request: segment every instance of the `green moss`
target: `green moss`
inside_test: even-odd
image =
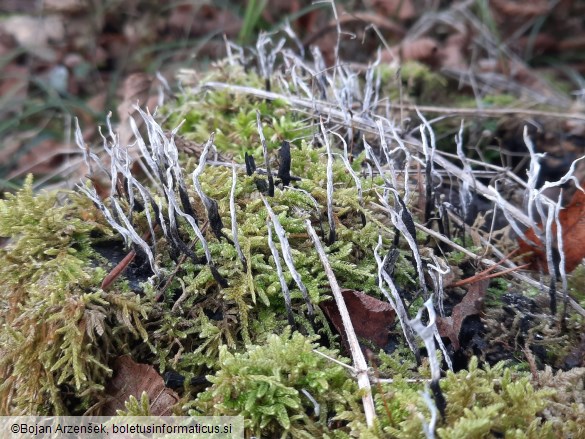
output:
[[[507,94],[498,94],[494,95],[488,95],[483,98],[483,102],[488,106],[499,108],[504,108],[511,107],[517,104],[518,98],[514,96]],[[475,107],[477,104],[475,101]]]
[[[488,305],[497,306],[501,303],[502,297],[505,294],[509,292],[509,282],[504,279],[500,278],[495,278],[490,281],[486,296],[486,302]]]
[[[233,351],[243,351],[250,344],[262,345],[272,333],[281,333],[288,322],[283,318],[287,312],[275,261],[268,244],[267,211],[252,177],[239,173],[237,177],[235,197],[238,238],[247,262],[245,270],[232,243],[207,233],[209,247],[215,266],[230,285],[220,289],[207,265],[185,262],[167,292],[161,315],[152,322],[151,331],[154,335],[151,345],[161,372],[169,367],[187,376],[196,376],[217,368],[222,345]],[[330,286],[304,225],[304,219],[310,217],[320,219],[327,234],[325,181],[326,159],[320,151],[310,148],[304,143],[292,151],[292,173],[303,178],[297,185],[298,190],[277,188],[269,202],[287,234],[292,251],[292,259],[314,306],[331,296]],[[377,269],[372,250],[378,239],[379,227],[371,220],[363,227],[358,212],[363,211],[357,200],[355,183],[342,166],[336,165],[333,170],[339,185],[335,190],[333,203],[337,221],[338,240],[326,248],[331,265],[340,284],[379,297],[376,274]],[[275,245],[280,254],[285,280],[290,289],[293,312],[298,328],[309,334],[322,334],[329,340],[335,339],[327,321],[317,306],[314,326],[309,323],[306,304],[299,289],[282,259],[282,245],[273,233]],[[219,212],[224,222],[224,232],[232,238],[229,199],[232,182],[232,171],[228,168],[207,167],[200,178],[201,185],[208,196],[218,201]],[[412,265],[406,263],[398,281],[401,286],[414,285]],[[374,200],[375,195],[371,183],[364,181],[364,201]],[[196,241],[194,250],[198,257],[204,257],[203,248]],[[173,306],[179,295],[186,298],[178,307]],[[364,210],[366,218],[373,218],[372,213]],[[189,233],[186,224],[181,224],[182,231]],[[197,212],[201,208],[194,197]]]
[[[447,402],[446,418],[439,422],[437,436],[442,439],[453,438],[476,438],[517,437],[526,438],[553,437],[553,423],[545,419],[543,412],[556,392],[552,388],[535,389],[528,374],[515,371],[505,366],[503,362],[493,367],[478,368],[477,358],[473,358],[468,369],[457,373],[448,372],[440,384]],[[400,377],[389,385],[384,385],[385,393],[378,395],[381,424],[386,434],[400,438],[423,437],[422,420],[428,421],[430,414],[421,396],[422,383],[418,385],[408,384]],[[386,407],[390,410],[389,417]],[[383,399],[387,404],[382,404]]]
[[[437,100],[445,99],[447,92],[447,81],[445,77],[438,73],[434,72],[427,66],[421,63],[414,61],[407,61],[400,66],[400,76],[404,89],[404,93],[403,98],[408,98],[419,104],[431,103],[432,102],[436,104]],[[396,79],[397,69],[387,64],[382,64],[377,68],[377,72],[381,77],[384,88],[384,92],[388,94],[391,99],[395,99],[399,98],[398,86],[396,88]]]
[[[300,139],[308,136],[311,132],[298,114],[292,111],[287,103],[279,99],[271,100],[256,99],[227,90],[206,90],[196,95],[187,95],[180,97],[178,102],[174,104],[172,110],[168,108],[162,111],[168,112],[169,118],[166,124],[172,129],[184,120],[179,133],[187,139],[200,143],[206,142],[211,132],[215,132],[215,144],[221,152],[228,152],[237,156],[242,163],[245,151],[261,157],[262,151],[257,129],[256,110],[260,111],[265,123],[264,134],[271,149],[277,147],[284,140]],[[255,73],[246,73],[241,66],[224,65],[206,76],[202,82],[216,81],[259,88],[263,88],[264,82]],[[281,91],[276,87],[275,92]]]
[[[272,155],[283,139],[291,141],[292,174],[300,178],[291,188],[278,186],[267,200],[287,235],[292,259],[317,313],[311,320],[302,293],[282,259],[283,245],[273,236],[291,298],[296,332],[288,328],[287,311],[274,256],[268,244],[267,210],[255,180],[264,176],[236,172],[235,213],[238,236],[247,264],[243,264],[234,246],[229,202],[232,183],[232,167],[208,165],[199,178],[204,193],[217,202],[225,236],[219,239],[208,226],[206,208],[187,177],[184,185],[207,242],[213,264],[228,285],[222,287],[205,259],[204,247],[186,221],[177,217],[177,234],[193,249],[196,259],[175,253],[169,238],[156,231],[156,261],[163,276],[143,284],[141,294],[133,292],[123,275],[108,293],[100,289],[100,282],[111,267],[93,249],[96,243],[113,239],[114,232],[87,198],[74,193],[33,195],[30,180],[21,192],[0,202],[0,235],[9,239],[0,252],[0,325],[1,414],[79,414],[105,397],[104,386],[110,375],[107,359],[128,353],[139,361],[156,365],[161,372],[172,370],[185,376],[184,405],[175,409],[185,414],[245,416],[248,433],[268,437],[421,437],[431,414],[421,394],[425,389],[428,365],[416,368],[412,352],[403,346],[376,359],[380,377],[394,380],[373,386],[377,420],[368,430],[356,382],[346,369],[316,353],[316,349],[342,362],[347,361],[337,353],[339,341],[317,304],[331,297],[330,285],[304,224],[309,217],[324,240],[328,233],[325,153],[301,139],[315,129],[282,102],[256,99],[230,91],[208,91],[182,97],[175,107],[164,109],[169,128],[186,119],[180,133],[196,142],[205,142],[212,130],[219,150],[233,152],[236,162],[247,151],[260,163],[264,162],[256,126],[256,108],[262,113],[262,122]],[[548,437],[552,430],[577,436],[582,424],[578,396],[562,399],[558,395],[570,385],[578,388],[579,378],[558,380],[538,389],[527,373],[500,364],[480,369],[474,359],[467,370],[449,374],[440,382],[447,402],[446,418],[438,422],[438,437]],[[390,246],[395,233],[388,220],[371,205],[379,202],[380,178],[360,178],[364,201],[358,199],[355,180],[339,160],[335,160],[333,210],[337,240],[324,247],[339,285],[380,298],[373,249],[383,235],[382,255]],[[415,297],[420,285],[406,243],[402,239],[394,279],[399,288]],[[244,73],[239,67],[221,66],[208,79],[262,88],[264,82],[257,75]],[[129,214],[130,204],[121,195],[119,201],[138,235],[148,231],[145,211]],[[148,414],[148,399],[143,393],[128,401],[126,414]],[[405,66],[402,74],[433,83],[422,68]],[[203,393],[190,386],[191,378],[208,376],[211,384]],[[444,258],[457,267],[467,261],[463,254],[445,252]],[[161,216],[169,216],[169,206],[153,184],[152,193],[161,203]],[[181,171],[185,177],[194,170],[194,160],[182,157]],[[406,304],[414,314],[425,298],[419,296]],[[565,337],[560,344],[565,353],[570,341]],[[554,333],[544,324],[533,330]],[[554,353],[555,362],[562,358],[561,350]],[[581,322],[569,320],[575,331]],[[420,244],[428,237],[418,232]],[[402,336],[398,326],[391,332]],[[357,159],[353,171],[361,169]]]
[[[117,416],[152,416],[150,408],[150,401],[147,393],[143,391],[139,399],[132,395],[125,403],[126,410],[118,410]]]
[[[99,219],[99,215],[85,198],[73,193],[32,195],[32,178],[28,177],[23,189],[15,195],[7,194],[5,200],[0,201],[0,235],[9,239],[0,252],[0,378],[0,414],[56,414],[81,413],[96,401],[97,395],[102,393],[105,380],[111,373],[108,367],[108,359],[128,337],[139,332],[146,336],[137,316],[144,313],[138,297],[133,294],[108,295],[97,288],[104,275],[104,270],[94,266],[96,255],[91,247],[92,234],[110,235],[110,231]],[[113,338],[112,331],[120,327],[126,328]],[[68,397],[73,392],[77,398]]]
[[[286,330],[281,336],[270,335],[263,346],[248,345],[246,352],[231,354],[225,346],[221,350],[218,371],[208,379],[213,383],[208,390],[200,394],[194,404],[191,414],[221,415],[225,416],[240,415],[244,416],[246,429],[255,436],[272,437],[284,436],[288,433],[296,437],[320,437],[329,430],[327,421],[330,417],[344,408],[348,408],[347,394],[356,395],[356,386],[343,367],[334,364],[314,351],[318,346],[313,338],[307,338],[300,334]],[[334,357],[336,353],[319,350]]]
[[[489,433],[495,436],[519,429],[528,433],[537,427],[533,425],[535,420],[543,425],[536,431],[544,438],[551,433],[550,427],[538,415],[546,406],[546,398],[551,396],[552,392],[544,390],[535,390],[530,381],[530,376],[526,374],[516,374],[502,362],[493,367],[486,366],[482,369],[478,368],[477,357],[470,362],[468,370],[456,374],[448,373],[446,378],[442,383],[448,402],[447,422],[452,425],[438,430],[440,437],[450,438],[459,437],[483,437],[479,432]],[[533,432],[529,437],[535,437]]]

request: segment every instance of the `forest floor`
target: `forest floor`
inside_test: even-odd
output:
[[[575,243],[585,242],[585,78],[585,3],[578,1],[475,1],[451,2],[404,0],[339,1],[310,4],[301,1],[187,2],[167,6],[141,0],[92,2],[72,1],[0,2],[0,139],[0,249],[3,260],[2,339],[6,345],[0,372],[8,384],[0,389],[0,414],[23,412],[27,401],[14,395],[13,388],[46,395],[33,411],[116,413],[167,414],[181,402],[181,414],[244,414],[248,433],[264,430],[296,436],[368,432],[375,437],[433,437],[497,437],[518,428],[526,437],[555,436],[555,427],[575,438],[582,434],[585,366],[585,247]],[[26,387],[21,367],[8,366],[11,358],[39,358],[50,380]],[[351,358],[361,393],[341,378],[344,368],[328,368],[313,353],[318,347],[325,356]],[[141,168],[130,163],[112,145],[129,145],[140,131],[146,140]],[[47,192],[35,199],[32,191],[77,187],[88,175],[90,179],[70,205]],[[50,297],[72,294],[59,311],[26,307],[43,297],[45,287]],[[24,325],[48,317],[42,343],[19,344],[32,337]],[[323,406],[321,417],[296,399],[309,386]],[[375,405],[370,411],[359,372],[367,360]],[[468,385],[476,394],[497,395],[471,401],[460,388],[467,370],[474,374]],[[496,413],[507,405],[527,417],[502,423]],[[119,137],[102,142],[99,128],[113,122]],[[66,352],[77,342],[89,349],[86,359]],[[417,393],[430,379],[434,406]],[[280,364],[288,378],[276,374],[266,358]],[[271,377],[275,388],[254,381],[258,376]],[[239,392],[256,404],[227,397]],[[109,167],[117,172],[97,176],[93,171]],[[136,106],[158,112],[156,121]],[[203,223],[192,225],[187,218],[207,217]],[[322,240],[328,255],[314,253]],[[143,195],[145,180],[155,197]],[[215,156],[207,138],[214,131]],[[429,339],[424,324],[437,330]],[[345,306],[354,328],[343,319]],[[146,409],[132,395],[139,399],[144,390]],[[63,351],[53,350],[63,336]]]

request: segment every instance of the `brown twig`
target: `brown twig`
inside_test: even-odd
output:
[[[471,277],[456,282],[449,285],[451,287],[457,287],[476,282],[501,276],[505,274],[525,268],[529,267],[530,264],[523,264],[523,265],[506,269],[489,275],[485,275],[485,271],[483,271]],[[487,271],[492,269],[496,266],[492,266]]]
[[[129,265],[135,258],[136,254],[136,250],[131,250],[110,272],[103,280],[101,284],[101,289],[105,291],[109,288],[122,273],[126,270]]]
[[[368,360],[373,368],[375,381],[373,380],[375,383],[382,400],[384,408],[390,422],[392,422],[392,414],[389,408],[388,403],[383,390],[378,369],[375,360],[373,353],[368,349],[367,354]]]
[[[491,274],[487,274],[493,271],[507,261],[515,254],[519,251],[516,249],[506,255],[493,265],[482,271],[468,278],[460,280],[449,285],[449,286],[453,287],[457,287],[487,279],[489,279],[501,276],[507,273],[528,267],[531,264],[526,264],[519,266],[511,267],[501,271]]]
[[[101,284],[101,289],[105,291],[111,287],[111,286],[116,280],[128,267],[136,257],[136,252],[133,248],[110,272],[103,280]],[[150,231],[145,232],[142,237],[144,241],[148,240],[151,236]],[[155,234],[158,229],[158,225],[157,224],[154,229]]]

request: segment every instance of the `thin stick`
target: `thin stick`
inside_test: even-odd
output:
[[[350,316],[335,276],[319,239],[314,229],[311,224],[310,220],[306,220],[305,225],[314,244],[330,284],[335,301],[339,311],[347,338],[357,375],[358,387],[364,391],[362,398],[367,426],[371,428],[376,417],[375,408],[372,396],[367,364],[353,327]]]
[[[136,255],[136,250],[131,250],[110,272],[103,280],[101,284],[101,289],[105,291],[109,289],[110,287],[121,274],[126,270],[129,265],[134,259]]]
[[[133,248],[110,272],[103,280],[101,284],[101,289],[105,291],[109,289],[119,276],[125,271],[135,258],[136,252]],[[147,231],[143,236],[143,240],[147,240],[151,237],[151,232]],[[156,226],[154,230],[158,230],[158,226]]]
[[[527,268],[531,264],[524,264],[517,267],[512,267],[505,269],[501,271],[490,274],[485,273],[495,268],[497,266],[493,266],[484,271],[477,274],[471,277],[456,282],[449,285],[451,287],[456,287],[465,285],[471,283],[477,282],[481,280],[485,280],[501,276],[508,273],[525,268]]]
[[[447,114],[451,116],[501,117],[507,115],[516,115],[537,116],[561,119],[572,119],[585,121],[585,115],[581,113],[568,113],[544,111],[531,109],[519,108],[496,108],[482,109],[449,107],[421,106],[410,104],[394,104],[396,107],[400,107],[409,111],[413,111],[417,109],[422,112],[437,114]],[[330,108],[331,104],[323,101],[315,100],[312,101],[271,92],[264,90],[251,87],[241,86],[218,82],[208,82],[202,85],[202,88],[223,89],[227,88],[247,94],[252,94],[267,99],[283,99],[293,104],[298,104],[302,107],[312,109],[314,108],[313,104],[322,107]]]
[[[317,110],[320,114],[326,114],[329,118],[341,121],[345,120],[343,111],[338,110],[333,104],[321,101],[304,99],[271,92],[251,87],[233,85],[219,82],[207,82],[200,89],[218,89],[223,90],[228,89],[233,91],[273,100],[281,99],[290,103],[293,108],[305,109],[311,111]],[[488,199],[497,203],[513,217],[523,224],[529,227],[534,226],[527,215],[515,206],[498,196],[497,190],[490,186],[486,186],[458,167],[439,155],[434,155],[435,163],[463,181],[468,181],[475,185],[476,191]],[[354,115],[352,121],[355,125],[365,131],[379,134],[373,120]],[[553,117],[553,114],[560,118],[585,120],[585,115],[561,113],[554,113],[548,116]],[[409,136],[406,142],[422,152],[422,142]],[[511,113],[532,114],[529,110],[525,111],[515,109],[497,113],[499,115]],[[429,107],[416,107],[421,111],[430,111]],[[493,110],[480,110],[485,113]],[[413,105],[405,108],[415,108]]]
[[[325,358],[349,370],[354,374],[357,372],[355,368],[354,367],[344,363],[317,350],[318,349],[313,349],[313,352],[324,357]]]

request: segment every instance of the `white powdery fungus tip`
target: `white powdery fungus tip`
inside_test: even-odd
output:
[[[232,167],[232,184],[230,192],[230,208],[231,226],[233,238],[234,245],[241,262],[244,271],[247,271],[248,267],[248,263],[242,250],[240,245],[238,236],[237,217],[236,207],[235,200],[235,195],[237,179],[237,174],[236,167],[234,164]]]
[[[378,287],[395,311],[400,323],[406,341],[409,347],[415,356],[419,358],[418,349],[415,342],[413,329],[409,326],[409,317],[398,291],[391,277],[390,277],[385,269],[386,256],[383,261],[379,253],[379,252],[382,247],[382,238],[379,234],[377,246],[374,249],[374,254],[378,269],[377,277],[378,279]],[[385,287],[385,284],[390,288],[390,294]]]
[[[328,243],[331,245],[336,239],[335,220],[333,210],[333,157],[330,144],[327,133],[324,126],[322,117],[320,120],[320,126],[327,152],[327,170],[326,174],[327,180],[327,211],[329,226],[329,236]]]
[[[294,328],[294,318],[292,312],[292,305],[290,293],[288,286],[286,282],[280,261],[280,256],[276,247],[273,241],[272,229],[273,225],[269,218],[266,222],[268,234],[268,244],[275,263],[279,280],[283,294],[285,302],[285,306],[287,311],[287,317],[290,325]]]
[[[272,209],[266,198],[261,193],[261,198],[267,210],[269,218],[273,225],[276,233],[281,245],[282,254],[290,273],[302,294],[306,304],[309,316],[313,317],[314,311],[307,289],[303,282],[299,272],[296,270],[292,256],[292,250],[286,236],[286,232],[280,223],[277,216]]]

